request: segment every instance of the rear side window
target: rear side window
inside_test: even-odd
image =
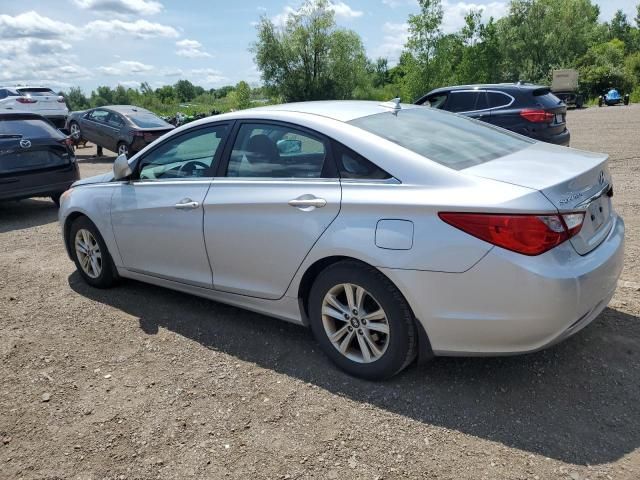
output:
[[[320,139],[303,131],[285,125],[261,123],[259,124],[243,124],[240,128],[233,146],[227,170],[227,176],[249,178],[259,177],[278,178],[321,178],[325,167],[326,151],[324,142]]]
[[[416,107],[403,109],[396,113],[386,112],[359,118],[348,122],[353,125],[397,144],[426,158],[453,169],[459,170],[490,161],[510,154],[523,149],[534,143],[534,141],[468,118],[429,108]]]
[[[17,90],[23,95],[36,96],[54,96],[57,94],[48,88],[22,88]]]
[[[485,90],[477,90],[475,91],[465,91],[451,92],[445,108],[447,111],[456,112],[469,112],[479,110],[483,110],[488,108],[488,104]]]
[[[552,93],[550,91],[548,88],[541,88],[533,91],[533,97],[534,102],[545,108],[556,107],[560,105],[562,101]]]
[[[489,108],[500,108],[508,106],[513,100],[511,97],[503,93],[497,92],[487,92],[488,104],[489,102]]]
[[[19,135],[25,138],[63,138],[62,134],[51,125],[47,121],[35,118],[28,118],[26,119],[22,119],[0,120],[0,135]]]
[[[338,167],[341,178],[348,179],[359,179],[382,180],[391,178],[391,175],[360,155],[341,145],[335,143],[334,148],[338,162]]]

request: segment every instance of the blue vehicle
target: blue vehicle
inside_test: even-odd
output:
[[[598,106],[602,107],[603,105],[610,106],[616,105],[622,103],[625,105],[629,104],[629,94],[622,96],[617,89],[612,88],[599,98]]]

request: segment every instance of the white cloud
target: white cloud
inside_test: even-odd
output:
[[[120,85],[126,88],[140,89],[141,82],[140,81],[132,80],[128,80],[126,81],[118,81],[118,85]]]
[[[372,51],[375,58],[380,57],[387,58],[391,64],[397,63],[408,38],[408,23],[400,23],[384,22],[382,29],[383,36],[382,43]]]
[[[163,6],[160,2],[152,0],[72,0],[79,8],[100,12],[106,12],[122,14],[153,15],[162,11]]]
[[[417,5],[417,1],[415,0],[382,0],[382,3],[392,8],[396,8],[400,6],[411,5]]]
[[[118,19],[113,19],[109,20],[96,20],[89,23],[83,28],[87,35],[93,35],[98,34],[103,35],[124,33],[133,35],[139,38],[168,37],[173,38],[179,37],[178,31],[174,28],[170,26],[157,23],[153,23],[146,20],[141,19],[131,22]]]
[[[30,11],[14,16],[0,14],[0,38],[6,39],[29,38],[52,39],[74,34],[77,30],[73,25],[42,16],[34,11]]]
[[[196,84],[205,87],[211,87],[220,86],[230,80],[227,77],[223,76],[221,72],[217,70],[209,68],[202,69],[193,69],[185,73],[184,77]]]
[[[481,11],[483,16],[483,20],[486,21],[491,17],[495,19],[501,18],[507,14],[509,9],[509,4],[505,1],[495,1],[485,4],[478,3],[458,2],[454,3],[446,0],[442,2],[444,12],[442,27],[443,32],[452,33],[461,29],[465,24],[464,19],[465,15],[471,10]]]
[[[363,11],[355,10],[343,1],[330,1],[328,8],[335,13],[336,18],[340,19],[347,20],[363,16]],[[296,9],[289,5],[286,5],[282,12],[272,17],[272,22],[276,25],[284,25],[292,14],[295,14],[304,11],[304,8]]]
[[[113,76],[136,74],[142,74],[154,70],[154,67],[137,61],[120,61],[110,65],[98,67],[98,71],[106,75]]]
[[[177,48],[176,53],[177,55],[189,58],[194,58],[211,57],[210,54],[202,50],[202,44],[195,40],[185,39],[177,42],[176,43]]]

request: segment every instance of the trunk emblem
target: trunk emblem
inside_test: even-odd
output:
[[[19,143],[21,148],[26,149],[31,147],[32,145],[31,141],[26,139],[22,139]]]

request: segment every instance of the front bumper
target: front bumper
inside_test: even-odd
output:
[[[435,355],[504,355],[536,351],[563,340],[588,325],[606,307],[614,292],[623,266],[624,242],[624,221],[618,216],[605,241],[589,254],[580,257],[568,241],[541,256],[529,257],[495,247],[471,269],[461,274],[408,270],[382,269],[405,295],[417,318],[425,328]]]

